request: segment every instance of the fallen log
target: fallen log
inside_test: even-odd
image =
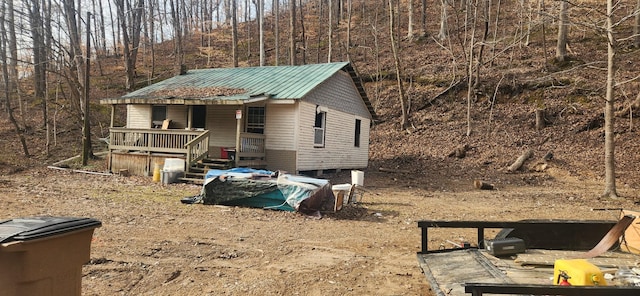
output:
[[[483,190],[495,190],[495,186],[494,184],[490,184],[480,180],[474,180],[474,186],[476,189]]]
[[[519,170],[527,159],[531,158],[533,155],[533,150],[531,149],[527,149],[514,163],[507,168],[508,173],[509,172],[513,172]]]

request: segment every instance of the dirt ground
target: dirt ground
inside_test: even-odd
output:
[[[349,205],[338,213],[325,213],[320,220],[295,213],[248,208],[182,204],[179,199],[199,193],[201,186],[186,184],[164,185],[152,182],[151,177],[103,176],[43,168],[0,177],[1,218],[40,216],[91,217],[102,221],[102,227],[95,230],[91,248],[91,261],[83,267],[82,295],[430,295],[429,285],[417,262],[416,253],[420,248],[420,232],[416,222],[422,219],[481,220],[512,220],[538,218],[571,219],[616,219],[619,210],[593,211],[594,208],[634,208],[634,203],[630,199],[598,200],[593,196],[602,190],[602,183],[572,177],[558,170],[547,170],[548,180],[534,185],[504,185],[493,191],[475,190],[471,181],[446,178],[428,181],[399,173],[381,172],[372,168],[365,172],[365,191],[360,191],[360,203]],[[451,247],[450,242],[476,241],[472,231],[449,229],[430,233],[430,248]],[[337,174],[325,176],[335,184],[349,182],[350,176],[348,170]],[[620,188],[622,195],[635,196],[634,188]],[[504,178],[516,181],[524,177],[520,174],[510,174]]]

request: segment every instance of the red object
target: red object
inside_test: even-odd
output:
[[[221,149],[221,158],[224,159],[228,159],[228,148],[223,147],[219,148]]]
[[[569,278],[570,280],[570,276],[564,271],[560,271],[560,273],[558,276],[558,285],[563,286],[571,286],[571,285],[568,281]]]

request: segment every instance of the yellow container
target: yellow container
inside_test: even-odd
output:
[[[554,264],[554,277],[553,284],[558,285],[563,281],[560,277],[561,272],[565,272],[570,277],[568,281],[571,285],[578,286],[605,286],[607,285],[602,273],[598,267],[584,259],[573,259],[569,260],[556,260]]]
[[[159,182],[161,178],[161,172],[160,165],[159,163],[155,163],[153,173],[153,179],[152,177],[153,182]]]

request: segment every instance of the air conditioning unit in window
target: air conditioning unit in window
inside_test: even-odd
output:
[[[324,147],[324,128],[316,127],[314,127],[314,147]]]

